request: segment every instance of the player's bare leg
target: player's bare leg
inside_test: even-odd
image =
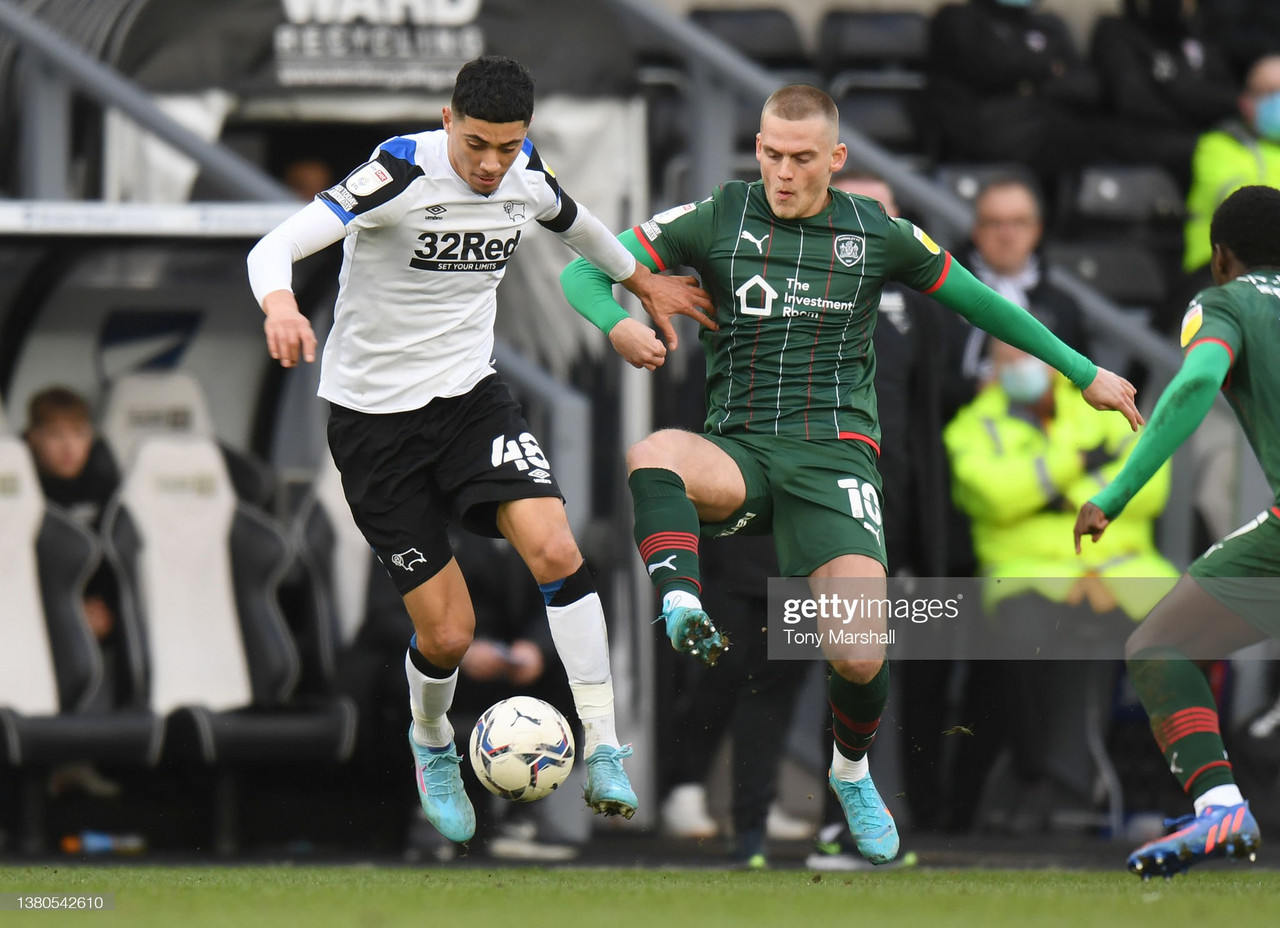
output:
[[[460,842],[469,841],[475,832],[475,812],[462,784],[453,729],[447,716],[457,684],[457,668],[474,635],[474,611],[462,572],[453,558],[438,573],[403,596],[416,631],[405,661],[413,720],[409,732],[420,801],[429,821],[445,838]]]
[[[746,485],[735,462],[727,453],[700,435],[680,430],[659,430],[631,447],[627,456],[629,483],[635,507],[635,539],[653,584],[663,598],[660,619],[675,650],[693,655],[710,666],[730,645],[702,608],[698,548],[700,521],[714,522],[728,519],[745,501]]]
[[[499,506],[496,525],[525,561],[543,593],[551,634],[567,674],[579,718],[583,726],[583,753],[588,769],[587,802],[596,813],[633,817],[638,802],[621,762],[633,752],[630,746],[621,746],[617,739],[606,621],[593,580],[576,544],[561,500],[550,496],[506,501]]]
[[[838,799],[858,849],[872,864],[886,864],[898,856],[899,838],[896,825],[870,777],[867,753],[875,737],[888,694],[889,671],[883,644],[873,643],[828,655],[832,667],[827,689],[833,717],[834,744],[828,784]],[[858,579],[875,583],[876,589],[858,587],[870,599],[884,598],[884,568],[876,559],[864,555],[846,554],[827,562],[810,575],[810,586],[815,596],[838,591],[840,580]],[[885,632],[884,617],[871,617],[856,631]]]

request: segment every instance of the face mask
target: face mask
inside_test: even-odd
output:
[[[1050,387],[1050,375],[1045,365],[1034,357],[1001,366],[998,379],[1002,388],[1012,402],[1027,404],[1032,403],[1040,399]]]
[[[1255,128],[1262,137],[1272,142],[1280,142],[1280,90],[1269,94],[1257,101],[1256,108]]]

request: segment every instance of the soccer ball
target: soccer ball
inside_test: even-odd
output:
[[[479,781],[493,794],[512,801],[531,802],[546,797],[566,779],[572,768],[575,750],[571,728],[562,714],[547,702],[528,696],[515,696],[496,703],[482,714],[471,733],[469,751],[470,761]]]

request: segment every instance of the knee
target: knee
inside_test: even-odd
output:
[[[854,660],[834,660],[830,662],[834,672],[849,682],[861,685],[868,683],[876,677],[883,665],[883,659],[858,659]]]
[[[640,469],[658,467],[674,469],[675,457],[666,431],[658,431],[629,447],[626,457],[628,474]]]
[[[446,623],[437,624],[425,633],[421,631],[417,631],[417,642],[419,651],[433,664],[442,668],[453,668],[460,664],[474,637],[474,625],[465,623]]]
[[[560,580],[574,573],[583,564],[583,559],[572,533],[566,526],[564,530],[549,534],[531,551],[527,553],[527,566],[539,584]]]

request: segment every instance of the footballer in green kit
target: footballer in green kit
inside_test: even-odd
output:
[[[1041,358],[1070,378],[1096,408],[1119,410],[1138,428],[1132,385],[1068,348],[1025,311],[986,288],[911,222],[889,217],[875,200],[831,189],[830,181],[846,160],[836,107],[828,95],[808,85],[787,85],[764,104],[756,147],[762,180],[725,183],[707,199],[664,212],[620,237],[625,245],[654,271],[684,265],[696,269],[715,307],[715,322],[700,333],[707,355],[706,418],[702,435],[672,429],[657,431],[630,448],[627,459],[638,549],[662,601],[662,619],[674,648],[712,664],[728,644],[701,607],[697,548],[700,534],[772,533],[783,575],[807,577],[818,596],[828,582],[857,577],[882,585],[886,574],[879,477],[876,468],[880,434],[875,401],[873,334],[882,284],[891,279],[928,293],[992,334]],[[835,737],[830,779],[858,848],[872,863],[887,863],[899,852],[897,829],[870,777],[867,756],[888,694],[888,671],[883,646],[874,644],[863,651],[830,655],[829,687]],[[633,365],[653,369],[651,329],[628,315],[612,296],[611,280],[576,260],[561,275],[566,296],[575,308],[608,334],[616,350]],[[669,321],[655,319],[673,347]]]
[[[1194,802],[1194,814],[1178,819],[1173,833],[1145,844],[1129,855],[1128,868],[1140,877],[1169,876],[1203,860],[1220,857],[1252,859],[1261,842],[1259,827],[1237,787],[1222,741],[1216,704],[1202,668],[1238,649],[1280,633],[1280,506],[1274,504],[1207,550],[1148,615],[1126,642],[1126,659],[1130,675],[1170,769]],[[1159,400],[1148,427],[1115,480],[1081,508],[1074,530],[1077,552],[1086,534],[1096,541],[1148,479],[1199,426],[1221,389],[1231,406],[1267,478],[1273,497],[1280,498],[1280,211],[1280,189],[1250,185],[1235,192],[1218,207],[1210,226],[1214,286],[1195,296],[1181,326],[1184,363]]]

